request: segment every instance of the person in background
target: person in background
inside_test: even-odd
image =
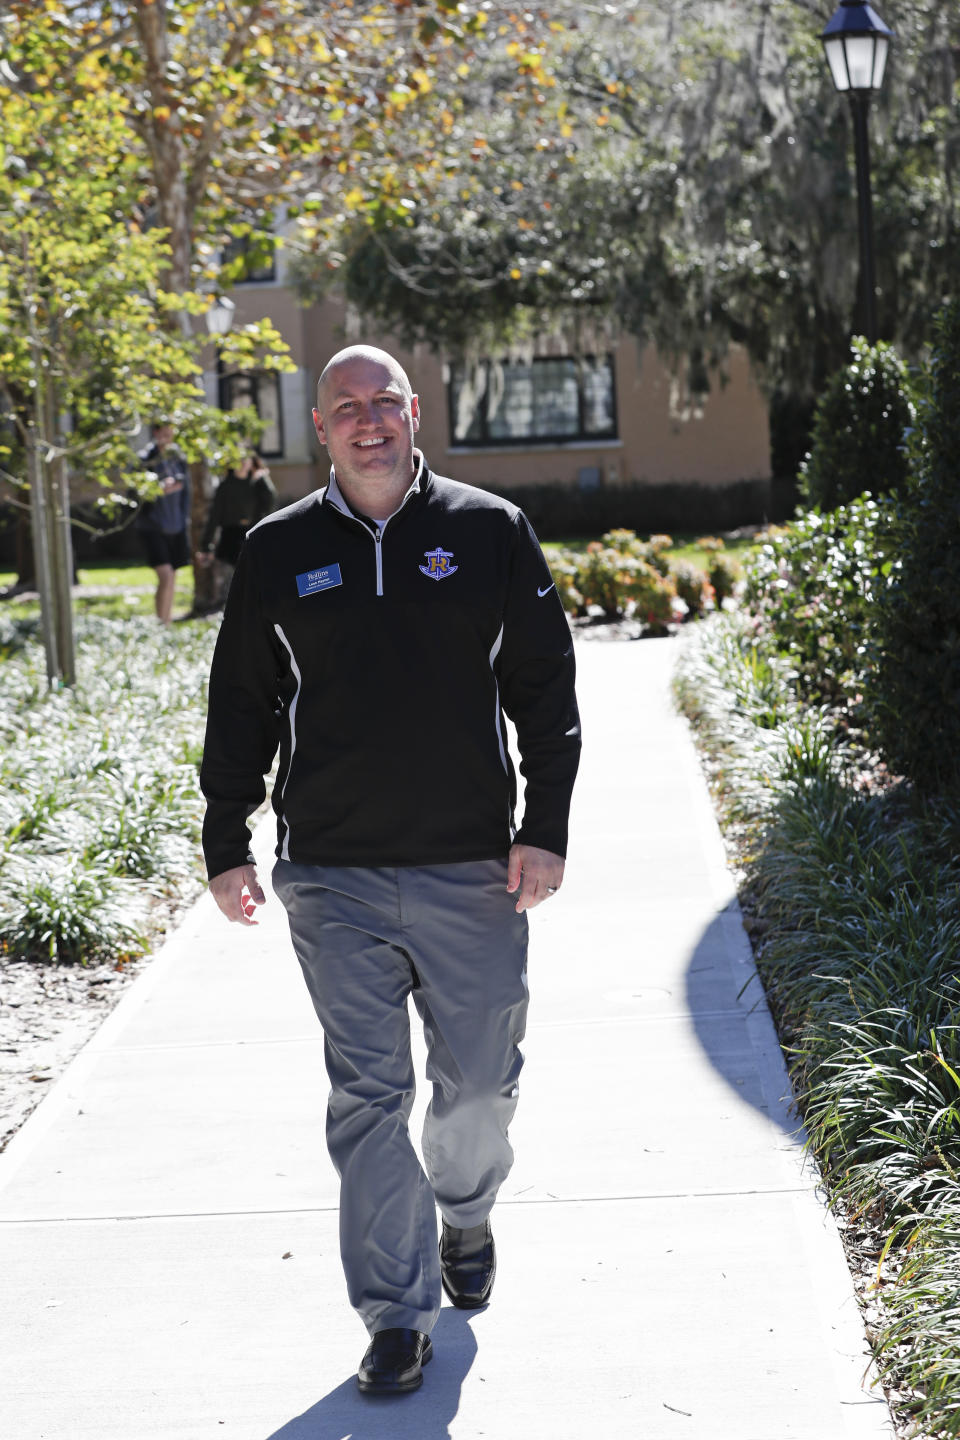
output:
[[[200,564],[214,566],[214,600],[219,607],[224,604],[247,531],[275,509],[278,497],[267,467],[257,452],[253,451],[235,468],[229,469],[215,490],[196,557]]]
[[[158,581],[155,599],[155,613],[162,624],[170,624],[172,617],[176,570],[189,562],[190,550],[188,531],[190,512],[190,482],[186,460],[174,443],[174,428],[167,420],[157,420],[151,426],[151,443],[138,454],[140,468],[154,475],[163,489],[157,498],[143,502],[134,525],[141,538],[148,562],[156,571]]]

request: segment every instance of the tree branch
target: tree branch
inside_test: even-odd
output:
[[[189,214],[194,214],[206,191],[211,160],[221,133],[220,109],[215,105],[208,112],[203,127],[203,131],[193,155],[189,174],[186,180],[186,198]],[[242,55],[252,28],[263,10],[262,0],[255,0],[242,21],[233,13],[234,33],[223,57],[222,64],[225,69],[231,68]]]

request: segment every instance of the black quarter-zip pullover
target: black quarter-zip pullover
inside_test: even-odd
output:
[[[201,786],[208,802],[203,842],[210,877],[250,861],[248,818],[265,797],[264,777],[281,751],[272,800],[278,823],[277,855],[297,863],[360,866],[433,864],[504,857],[514,839],[565,855],[569,805],[581,748],[570,631],[544,556],[523,513],[500,497],[431,473],[421,460],[418,483],[383,528],[352,513],[332,485],[274,513],[250,530],[234,576],[212,665]],[[522,829],[515,833],[516,780],[507,747],[504,712],[516,726],[526,793]]]

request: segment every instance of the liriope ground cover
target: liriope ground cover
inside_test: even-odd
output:
[[[927,1437],[960,1437],[960,809],[943,801],[919,804],[905,786],[877,778],[873,759],[828,709],[801,704],[794,665],[765,644],[750,616],[725,613],[686,633],[677,683],[679,701],[695,726],[722,814],[734,837],[758,964],[779,1028],[808,1134],[848,1237],[879,1367],[905,1434]]]
[[[164,631],[146,616],[117,620],[88,615],[77,619],[77,685],[52,694],[46,684],[43,652],[35,619],[0,620],[0,947],[9,958],[81,963],[121,959],[140,951],[203,886],[198,844],[203,805],[196,781],[204,728],[207,677],[215,634],[215,621],[188,622]]]

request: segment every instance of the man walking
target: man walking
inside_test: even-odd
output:
[[[443,1289],[459,1308],[477,1308],[491,1296],[496,1261],[489,1214],[514,1157],[506,1133],[516,1106],[527,1000],[525,911],[553,895],[562,883],[569,806],[580,745],[571,635],[544,557],[523,514],[499,497],[433,474],[414,444],[420,405],[400,364],[382,350],[356,345],[334,355],[320,378],[314,422],[332,462],[329,486],[269,516],[249,532],[231,589],[212,667],[202,787],[207,800],[204,845],[212,894],[228,919],[249,925],[264,897],[249,848],[247,818],[264,798],[264,776],[281,750],[273,801],[279,831],[273,885],[287,911],[292,940],[323,1029],[330,1084],[326,1141],[341,1179],[341,1251],[349,1296],[371,1335],[357,1378],[365,1393],[404,1393],[420,1386]],[[406,1001],[411,993],[424,1026],[433,1093],[424,1126],[422,1169],[407,1131],[414,1090]],[[504,713],[515,722],[526,790],[523,824],[514,829],[515,779],[504,730]],[[438,1254],[436,1207],[443,1221]]]

